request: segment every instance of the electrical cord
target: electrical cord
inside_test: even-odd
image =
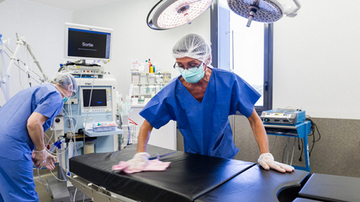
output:
[[[52,175],[56,180],[65,182],[68,180],[64,180],[60,179],[57,177],[55,175],[52,171],[51,169],[50,172]],[[61,169],[60,167],[59,169]]]
[[[304,148],[303,139],[299,140],[301,139],[298,139],[298,149],[301,150],[299,159],[298,159],[301,163],[302,159],[303,150]]]
[[[308,137],[312,136],[312,143],[311,147],[309,151],[309,157],[310,157],[313,150],[316,142],[318,142],[321,138],[321,134],[316,123],[312,120],[310,116],[307,115],[305,120],[310,121],[311,123],[311,131]],[[301,149],[299,160],[300,161],[302,161],[302,157],[304,150],[304,143],[302,138],[300,143],[300,141],[298,141],[298,147],[299,151]],[[317,139],[316,137],[316,131],[318,135]],[[301,147],[300,145],[301,142]]]
[[[316,123],[313,122],[310,116],[308,116],[307,115],[306,120],[311,121],[311,133],[307,136],[312,136],[313,138],[312,144],[311,148],[309,152],[309,156],[311,156],[311,154],[314,148],[316,142],[318,142],[321,138],[321,134]],[[318,136],[318,138],[315,137],[315,132],[317,132]]]
[[[85,129],[88,121],[88,116],[90,112],[91,103],[92,99],[93,89],[94,91],[95,77],[95,73],[94,71],[93,78],[93,79],[90,92],[89,98],[88,109],[86,115],[84,126]],[[85,136],[84,134],[83,139],[84,146],[83,148],[83,152],[85,155]],[[80,81],[82,76],[83,75],[80,75]],[[80,108],[81,107],[78,107],[78,111]],[[85,103],[84,104],[85,106]]]

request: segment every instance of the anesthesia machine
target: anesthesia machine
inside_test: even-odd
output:
[[[78,91],[69,100],[64,103],[63,111],[55,118],[53,126],[51,128],[55,135],[55,141],[61,141],[63,143],[57,153],[61,169],[58,174],[59,178],[66,179],[62,171],[68,171],[69,161],[70,157],[91,153],[95,153],[112,152],[118,150],[118,135],[122,135],[122,130],[118,129],[116,123],[117,104],[116,101],[116,87],[117,83],[115,77],[105,72],[103,67],[99,63],[101,62],[106,63],[110,61],[111,51],[110,52],[112,29],[66,23],[65,26],[65,57],[68,59],[76,59],[76,61],[71,61],[60,65],[59,72],[70,72],[75,78],[78,85]],[[52,197],[56,201],[61,201],[69,199],[68,185],[64,184],[56,180],[48,181]],[[86,62],[93,61],[90,63]]]

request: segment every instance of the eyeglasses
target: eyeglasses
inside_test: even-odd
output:
[[[178,66],[176,62],[175,63],[173,66],[174,70],[175,68],[181,70],[182,70],[199,68],[200,67],[202,63],[198,64],[192,63],[190,63],[189,67],[184,67]]]

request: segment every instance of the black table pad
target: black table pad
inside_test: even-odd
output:
[[[164,162],[172,162],[166,171],[156,172],[144,172],[129,174],[122,172],[118,173],[111,170],[112,166],[117,164],[121,161],[126,161],[132,158],[136,151],[136,145],[130,145],[121,151],[105,153],[96,153],[73,157],[69,159],[69,166],[71,172],[95,184],[104,187],[108,190],[135,200],[148,201],[193,201],[210,191],[221,185],[235,176],[255,165],[254,163],[246,162],[237,160],[225,159],[181,152],[171,153],[175,151],[148,145],[147,152],[153,156],[157,153],[161,155],[172,153],[159,159]]]
[[[360,202],[360,178],[332,175],[314,173],[309,179],[302,189],[301,189],[298,196],[305,197],[310,199],[321,200],[331,202],[340,202],[344,201],[355,202]]]
[[[258,202],[274,202],[278,201],[278,193],[286,188],[297,187],[300,189],[303,179],[305,182],[310,173],[305,171],[297,170],[291,173],[282,173],[272,170],[267,171],[263,169],[258,165],[257,165],[250,168],[245,171],[214,190],[200,197],[200,198],[194,201],[199,202],[224,202],[222,201],[230,202],[235,201]]]

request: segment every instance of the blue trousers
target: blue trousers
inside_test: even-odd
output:
[[[22,158],[19,160],[12,160],[5,158],[0,157],[0,202],[39,202],[39,197],[35,190],[35,184],[33,178],[33,164],[31,158],[27,157],[28,158]]]

